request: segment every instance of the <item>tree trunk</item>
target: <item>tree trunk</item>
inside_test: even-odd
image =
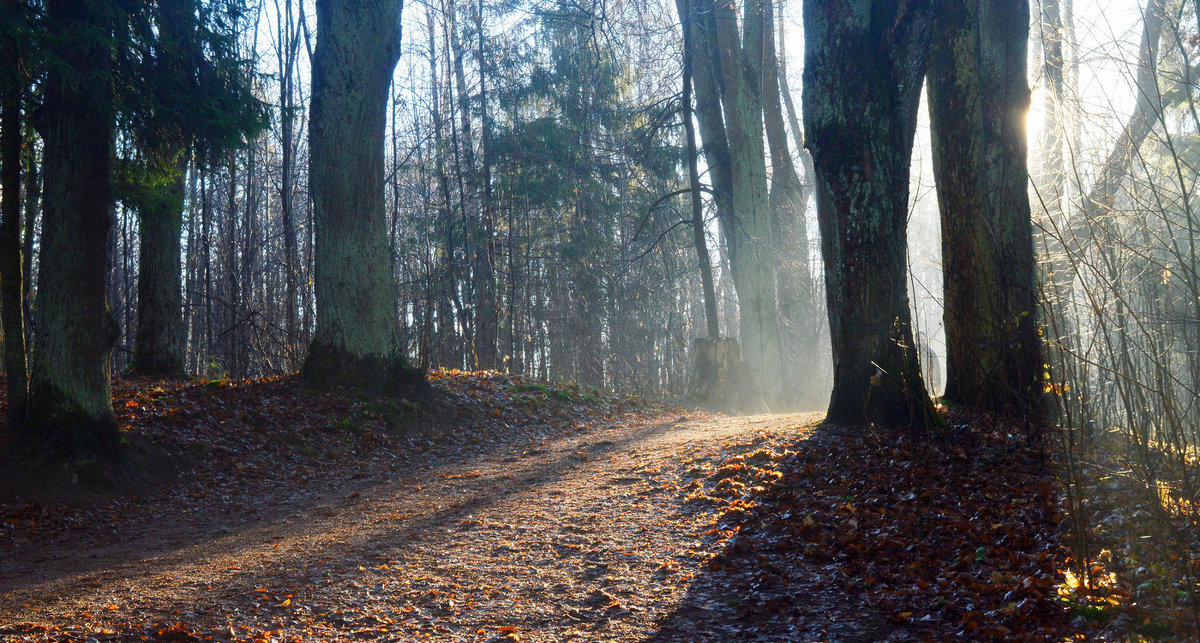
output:
[[[693,240],[698,259],[704,302],[707,338],[714,339],[720,337],[718,310],[710,255],[708,250],[698,166],[698,154],[695,128],[692,119],[692,85],[694,14],[689,8],[686,14],[681,16],[683,31],[683,79],[682,118],[686,134]]]
[[[441,262],[437,287],[437,325],[435,362],[439,367],[456,368],[462,365],[458,337],[454,320],[455,303],[458,297],[459,283],[455,260],[455,221],[449,175],[444,163],[447,149],[444,132],[444,119],[440,99],[442,90],[438,74],[437,42],[433,8],[430,4],[425,12],[429,37],[430,85],[430,116],[433,123],[433,152],[435,159],[435,173],[441,198],[438,210],[438,228],[442,243],[439,254]]]
[[[157,115],[157,126],[145,134],[140,144],[150,171],[165,179],[161,187],[145,188],[153,193],[138,205],[140,248],[137,290],[138,294],[137,327],[131,369],[136,374],[160,377],[181,377],[185,374],[183,362],[184,347],[183,334],[182,279],[180,265],[185,176],[188,163],[188,143],[176,116]],[[190,89],[189,70],[195,65],[192,49],[195,37],[194,0],[160,0],[156,13],[159,55],[155,62],[159,76],[179,91]]]
[[[1165,0],[1146,0],[1136,76],[1136,107],[1096,178],[1084,201],[1084,218],[1073,222],[1069,242],[1073,251],[1081,251],[1083,246],[1095,238],[1093,226],[1112,211],[1117,190],[1130,173],[1130,169],[1139,149],[1156,124],[1160,122],[1164,108],[1162,95],[1158,85],[1158,57],[1162,32],[1167,21]],[[1113,236],[1106,225],[1098,226],[1107,238]]]
[[[47,27],[57,65],[51,66],[44,86],[45,140],[44,174],[45,192],[37,307],[39,319],[27,421],[22,432],[19,451],[36,459],[67,458],[79,464],[112,460],[120,454],[120,439],[111,404],[109,353],[118,333],[105,301],[106,243],[111,224],[114,111],[113,107],[111,34],[115,8],[103,0],[51,0],[46,7]]]
[[[945,329],[947,341],[947,399],[994,413],[1036,414],[1041,397],[1041,347],[1036,324],[1036,297],[1032,233],[1027,187],[1025,119],[1031,98],[1026,79],[1028,4],[1020,0],[940,0],[928,72],[928,90],[935,176],[942,223],[942,254],[945,289]]]
[[[139,225],[140,247],[137,288],[138,296],[137,325],[131,369],[134,374],[159,377],[183,377],[185,373],[183,362],[184,347],[183,336],[182,275],[180,268],[182,217],[184,202],[184,184],[188,160],[181,145],[171,149],[160,149],[151,153],[171,165],[167,191],[139,207]]]
[[[34,245],[40,208],[42,187],[40,169],[40,161],[36,147],[37,136],[33,127],[26,127],[25,140],[25,149],[23,155],[24,179],[24,211],[22,223],[21,277],[25,293],[31,292],[35,287],[33,267]],[[24,296],[22,302],[24,309],[26,351],[28,354],[30,338],[35,335],[34,324],[36,320],[32,317],[30,297]]]
[[[494,221],[489,152],[490,144],[490,125],[488,121],[487,88],[487,61],[484,47],[486,39],[483,29],[483,4],[481,0],[474,11],[478,42],[477,62],[479,66],[480,82],[480,161],[479,184],[480,216],[474,248],[473,275],[475,279],[475,343],[476,367],[483,369],[494,369],[499,366],[498,355],[499,311],[496,295]],[[464,132],[469,121],[466,112],[468,104],[464,97]],[[458,67],[461,74],[461,57]]]
[[[688,396],[693,400],[709,408],[726,413],[761,413],[769,411],[742,358],[737,340],[732,338],[717,338],[698,338],[693,345],[694,360]]]
[[[737,17],[731,5],[721,1],[713,4],[723,94],[722,98],[732,171],[732,214],[726,229],[733,278],[739,301],[741,345],[744,357],[765,398],[772,403],[779,401],[782,391],[780,334],[775,288],[774,258],[763,140],[763,114],[759,95],[762,58],[763,25],[761,0],[746,0],[744,34],[739,38]]]
[[[407,365],[396,337],[396,319],[389,271],[384,205],[383,150],[389,82],[400,53],[400,22],[403,0],[324,0],[317,2],[318,40],[314,54],[310,134],[311,176],[316,236],[314,283],[318,302],[316,331],[301,373],[307,384],[319,388],[349,386],[389,394],[411,394],[424,384],[423,374]]]
[[[807,141],[814,163],[834,367],[834,383],[826,422],[834,424],[912,426],[928,423],[934,411],[922,381],[912,331],[906,280],[907,221],[910,159],[932,20],[927,2],[875,3],[864,0],[848,0],[832,3],[804,3],[805,55],[803,115]]]
[[[298,329],[298,279],[300,270],[297,245],[293,198],[294,157],[293,150],[293,141],[295,113],[293,88],[301,25],[304,19],[302,5],[298,19],[293,26],[291,0],[284,0],[285,12],[278,31],[281,41],[279,46],[280,82],[280,131],[282,155],[281,164],[280,206],[285,248],[285,261],[284,272],[286,296],[285,308],[286,320],[286,352],[289,370],[294,367],[299,339]]]
[[[10,432],[24,420],[28,394],[24,293],[25,287],[22,271],[21,224],[21,98],[24,89],[20,71],[20,51],[14,29],[5,29],[0,35],[0,142],[0,224],[0,312],[3,316],[2,324],[4,344],[4,369],[7,377],[8,425]]]
[[[776,286],[784,359],[783,363],[784,399],[788,406],[800,405],[803,392],[811,388],[816,360],[811,340],[811,327],[816,323],[811,310],[812,283],[808,259],[808,242],[805,215],[806,193],[791,156],[781,102],[780,67],[774,44],[774,15],[772,2],[764,2],[763,7],[763,41],[764,57],[761,81],[764,124],[771,162],[771,178],[769,200],[776,269]]]

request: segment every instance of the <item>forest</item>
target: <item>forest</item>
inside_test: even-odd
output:
[[[0,640],[318,641],[323,640],[1193,640],[1200,635],[1200,214],[1200,0],[60,0],[0,0]]]

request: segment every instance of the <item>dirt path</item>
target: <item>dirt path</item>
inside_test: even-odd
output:
[[[819,418],[811,414],[738,417],[660,418],[605,426],[575,436],[529,444],[518,450],[450,462],[432,462],[417,471],[365,469],[339,481],[299,481],[260,491],[254,500],[226,502],[221,512],[148,516],[87,536],[0,548],[0,633],[18,640],[61,637],[60,627],[104,641],[145,633],[154,638],[276,639],[343,640],[381,638],[408,640],[644,640],[659,632],[661,619],[678,608],[692,578],[711,554],[714,517],[683,503],[689,482],[703,478],[733,454],[796,443]]]

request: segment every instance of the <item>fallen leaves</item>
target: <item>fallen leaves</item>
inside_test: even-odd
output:
[[[970,434],[956,439],[915,439],[906,433],[822,429],[811,438],[786,450],[764,449],[718,463],[701,486],[693,488],[688,502],[707,508],[717,525],[708,538],[723,549],[709,564],[710,576],[694,588],[688,604],[727,606],[717,610],[686,611],[670,625],[680,632],[719,631],[724,635],[817,639],[863,636],[886,639],[885,632],[903,632],[902,637],[1044,640],[1070,633],[1069,616],[1055,593],[1068,553],[1055,539],[1059,517],[1050,480],[1051,466],[1041,453],[1005,432],[973,427]]]
[[[143,497],[84,509],[28,504],[0,507],[9,550],[54,542],[92,548],[96,534],[117,534],[133,525],[202,517],[235,530],[287,515],[260,537],[264,559],[219,564],[211,572],[239,587],[218,606],[173,613],[111,593],[91,605],[87,616],[0,630],[0,638],[68,639],[106,630],[128,639],[249,641],[447,637],[473,631],[481,640],[537,639],[536,624],[595,635],[626,620],[660,618],[664,638],[742,640],[753,636],[783,640],[915,638],[985,640],[1062,638],[1078,631],[1058,596],[1068,556],[1059,542],[1055,490],[1042,455],[1003,431],[975,427],[945,439],[915,440],[908,433],[738,429],[736,439],[687,442],[670,455],[613,435],[562,440],[600,428],[646,421],[644,403],[564,384],[545,384],[493,373],[435,372],[430,377],[448,402],[436,407],[413,401],[385,402],[311,393],[290,380],[116,386],[124,429],[181,454],[182,477]],[[338,537],[324,541],[331,551],[305,551],[286,521],[347,514],[361,515],[377,549],[409,542],[433,558],[424,568],[391,550],[347,558]],[[645,615],[645,605],[665,606],[685,587],[690,595],[674,617]],[[490,511],[504,488],[530,494],[514,511]],[[580,505],[580,488],[564,490],[560,483],[569,472],[591,482],[582,489],[605,504]],[[186,534],[169,546],[182,551],[224,535]],[[515,625],[474,627],[489,614],[513,615]],[[400,492],[386,484],[394,475],[421,471]],[[389,505],[391,495],[422,496],[420,503]],[[674,532],[644,522],[665,516]],[[547,569],[569,576],[542,578]]]

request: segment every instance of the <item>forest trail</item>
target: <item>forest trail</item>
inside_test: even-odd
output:
[[[775,454],[809,434],[820,417],[812,414],[729,417],[674,413],[626,416],[575,434],[530,441],[463,458],[431,459],[415,467],[364,468],[343,476],[226,500],[221,510],[143,516],[97,534],[72,533],[0,548],[0,633],[18,640],[85,634],[102,641],[142,633],[154,638],[237,640],[429,639],[434,640],[646,640],[660,633],[663,620],[680,608],[690,581],[719,548],[723,535],[712,512],[684,497],[728,458],[762,449]]]

